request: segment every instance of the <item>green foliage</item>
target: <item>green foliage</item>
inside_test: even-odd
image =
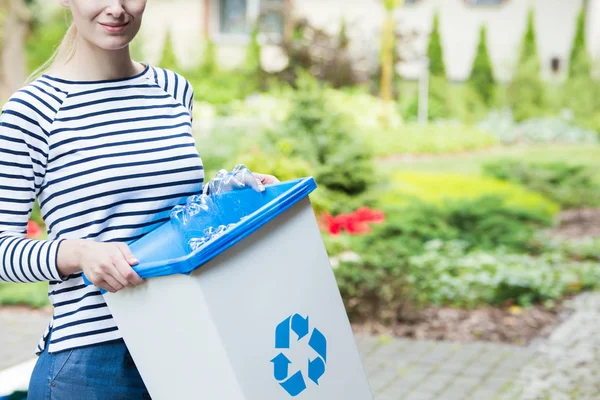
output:
[[[382,200],[387,204],[394,204],[399,205],[406,204],[412,199],[416,199],[441,206],[447,202],[475,200],[484,197],[497,197],[503,199],[502,205],[517,210],[526,210],[531,214],[530,218],[543,222],[550,223],[554,214],[558,212],[559,208],[557,204],[541,195],[526,189],[520,185],[492,178],[440,172],[431,173],[417,172],[396,172],[392,178],[392,190],[382,196]]]
[[[216,69],[211,73],[206,72],[204,67],[194,71],[190,71],[184,74],[194,88],[194,95],[195,101],[203,101],[215,105],[224,106],[236,100],[240,100],[257,91],[256,81],[248,78],[244,71],[234,70],[220,70]]]
[[[49,305],[47,293],[48,285],[46,282],[39,283],[17,284],[0,282],[0,306],[7,305],[24,305],[39,308],[45,307]]]
[[[30,35],[27,39],[25,50],[27,55],[28,65],[28,72],[31,73],[44,64],[53,54],[60,43],[70,24],[70,17],[63,10],[47,15],[35,15]]]
[[[558,248],[564,255],[570,259],[578,261],[589,261],[600,262],[600,237],[587,237],[578,239],[562,241],[558,246]]]
[[[470,253],[462,242],[444,243],[440,241],[428,243],[425,253],[410,259],[411,270],[416,272],[416,276],[411,276],[419,301],[424,304],[449,305],[472,307],[479,305],[517,303],[522,306],[528,306],[534,303],[561,299],[563,295],[599,286],[600,265],[589,263],[574,263],[556,254],[552,253],[537,257],[499,252],[488,253],[479,251]]]
[[[437,76],[430,76],[429,94],[428,115],[428,121],[449,120],[457,120],[467,123],[473,123],[481,119],[487,113],[487,106],[483,103],[480,95],[474,90],[472,85],[458,84],[459,85],[451,84],[443,77]],[[411,122],[417,120],[419,103],[418,95],[414,95],[409,103],[402,106],[402,114],[405,120]]]
[[[446,78],[446,72],[444,60],[443,55],[443,51],[439,29],[439,16],[437,12],[434,17],[433,26],[427,51],[427,53],[429,60],[429,67],[431,75]]]
[[[500,258],[504,252],[513,252],[517,254],[528,251],[535,245],[535,229],[549,224],[549,216],[532,210],[510,206],[500,197],[483,196],[473,199],[461,199],[449,202],[442,206],[426,202],[416,201],[401,207],[391,206],[385,208],[386,222],[380,226],[376,226],[370,235],[328,244],[337,252],[350,248],[360,256],[359,262],[342,262],[335,270],[337,281],[348,311],[352,318],[375,317],[385,322],[401,317],[406,307],[418,305],[441,304],[470,305],[500,302],[512,298],[525,301],[521,293],[513,294],[511,285],[504,283],[516,281],[532,267],[529,256],[515,255],[510,258]],[[542,285],[537,280],[524,280],[526,285],[535,286],[529,292],[547,290],[550,285]],[[459,239],[461,244],[458,250],[450,246],[439,249],[430,243],[456,243]],[[493,269],[497,276],[492,276],[488,273],[475,276],[479,268],[483,271]],[[526,267],[519,267],[519,261],[527,260]],[[457,277],[453,271],[461,271]]]
[[[519,62],[507,92],[507,101],[513,112],[514,116],[517,121],[522,121],[526,119],[543,115],[546,113],[546,105],[545,86],[540,77],[540,63],[537,51],[533,11],[530,11],[528,18],[526,33],[521,46],[521,54]]]
[[[532,58],[519,65],[507,90],[507,103],[512,109],[515,120],[519,122],[532,118],[543,116],[547,114],[546,106],[547,106],[545,91],[545,86],[540,76],[539,62]]]
[[[537,50],[536,37],[535,30],[534,17],[534,13],[531,9],[528,14],[526,31],[523,40],[521,47],[520,63],[524,63],[532,59],[536,61],[538,69],[539,67],[539,58]]]
[[[460,124],[445,123],[427,124],[407,124],[397,129],[380,131],[375,135],[370,135],[375,153],[382,156],[390,156],[398,154],[439,154],[452,153],[489,147],[497,143],[496,139],[486,132],[473,127]]]
[[[174,52],[173,44],[170,31],[167,31],[165,36],[162,54],[159,63],[158,62],[159,67],[167,69],[174,71],[178,71],[179,70],[176,56]]]
[[[484,173],[495,178],[521,184],[534,191],[542,194],[565,207],[570,208],[600,205],[600,185],[597,178],[597,171],[582,165],[572,165],[561,162],[547,163],[531,163],[523,161],[500,160],[484,165]]]
[[[298,90],[292,99],[291,112],[281,129],[271,133],[271,142],[277,143],[284,139],[290,140],[291,156],[296,156],[308,161],[314,168],[317,181],[329,189],[349,195],[357,195],[365,192],[373,181],[374,172],[371,156],[371,152],[359,135],[353,133],[353,127],[342,114],[328,106],[325,89],[315,79],[306,74],[302,74],[298,82]]]
[[[591,63],[587,51],[585,40],[586,18],[586,14],[585,9],[580,12],[578,17],[576,31],[573,44],[571,49],[569,69],[569,79],[582,76],[591,76]]]
[[[216,48],[214,43],[211,38],[210,39],[205,40],[205,44],[201,64],[200,70],[201,74],[210,76],[214,74],[218,71]]]
[[[491,61],[488,53],[487,44],[487,38],[485,25],[480,28],[480,37],[476,55],[469,80],[469,83],[473,88],[481,97],[485,104],[489,106],[494,102],[495,87],[496,83],[494,78]]]

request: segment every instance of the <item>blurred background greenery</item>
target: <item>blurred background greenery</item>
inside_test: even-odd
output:
[[[600,286],[600,237],[600,178],[600,83],[593,77],[594,63],[585,41],[586,7],[582,8],[576,20],[568,71],[562,79],[543,79],[538,55],[534,11],[529,12],[522,40],[514,49],[516,63],[510,80],[495,79],[486,26],[482,24],[469,78],[462,81],[448,79],[438,13],[427,36],[428,74],[416,80],[403,77],[397,69],[406,39],[395,30],[403,1],[379,1],[382,16],[377,63],[366,75],[352,56],[347,25],[342,21],[338,32],[330,34],[312,25],[311,21],[286,14],[285,33],[275,44],[263,35],[261,17],[248,27],[245,61],[232,69],[218,63],[218,45],[208,33],[199,39],[199,63],[181,67],[168,30],[156,65],[182,73],[195,88],[194,133],[209,178],[218,170],[243,162],[252,170],[275,174],[283,180],[312,175],[320,187],[311,197],[347,309],[354,322],[374,320],[392,325],[407,318],[407,312],[430,307],[498,307],[511,310],[538,305],[551,310],[567,296]],[[5,2],[1,12],[5,35],[9,18],[22,18],[21,55],[26,62],[19,75],[25,76],[47,60],[69,24],[64,11],[48,12],[36,2]],[[45,305],[43,285],[0,285],[0,304]],[[265,48],[276,46],[285,56],[288,63],[277,71],[267,71],[263,64]],[[385,220],[372,225],[356,211],[365,208],[382,211]],[[142,35],[131,46],[136,59],[146,59]],[[44,226],[37,207],[31,218]],[[22,15],[16,15],[13,4],[22,4]],[[418,90],[424,82],[429,83],[426,92]]]

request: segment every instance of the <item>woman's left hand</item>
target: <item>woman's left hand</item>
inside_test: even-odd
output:
[[[275,184],[281,182],[276,177],[272,175],[264,174],[254,172],[252,173],[256,180],[259,184],[261,191],[264,190],[264,185]]]

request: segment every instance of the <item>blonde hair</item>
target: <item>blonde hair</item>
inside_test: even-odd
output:
[[[66,64],[74,55],[76,50],[77,34],[78,34],[76,25],[72,22],[57,48],[50,58],[33,72],[27,79],[26,84],[30,83],[41,76],[46,70],[53,66]]]

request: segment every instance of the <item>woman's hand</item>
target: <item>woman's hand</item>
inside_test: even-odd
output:
[[[103,243],[90,240],[65,240],[59,248],[58,259],[59,272],[64,276],[72,274],[80,270],[84,272],[86,276],[95,286],[114,293],[128,286],[142,285],[143,281],[131,267],[139,263],[131,252],[127,244],[118,242]]]
[[[279,183],[280,182],[275,176],[266,174],[256,173],[252,173],[259,184],[259,185],[262,191],[264,189],[264,185],[273,184]]]

